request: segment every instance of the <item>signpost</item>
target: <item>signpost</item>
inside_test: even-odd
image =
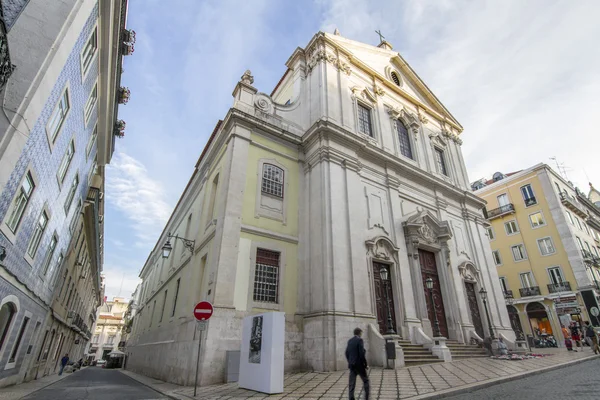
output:
[[[196,319],[198,323],[199,337],[199,341],[197,359],[196,371],[194,391],[194,398],[196,395],[197,391],[198,375],[200,358],[202,337],[202,333],[206,328],[209,320],[212,315],[214,310],[212,304],[207,301],[203,301],[199,303],[194,307],[193,314]]]
[[[600,314],[600,309],[599,311],[598,307],[593,307],[590,309],[590,313],[595,317],[597,325],[599,325],[598,317]]]

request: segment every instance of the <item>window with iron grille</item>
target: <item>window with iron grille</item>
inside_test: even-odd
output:
[[[280,253],[268,250],[258,249],[257,248],[253,298],[255,302],[272,303],[278,304],[279,282],[279,271]]]
[[[373,137],[371,119],[371,111],[368,107],[361,105],[363,104],[358,104],[358,124],[359,132],[369,136]]]
[[[396,124],[399,141],[400,153],[404,156],[413,159],[412,151],[408,129],[402,121],[398,120],[397,119]]]
[[[271,164],[264,164],[263,167],[262,192],[271,195],[278,197],[283,198],[284,171],[282,169]]]
[[[444,154],[443,150],[436,148],[435,149],[435,154],[437,166],[438,168],[438,172],[444,174],[442,175],[448,176],[447,168],[445,163]]]

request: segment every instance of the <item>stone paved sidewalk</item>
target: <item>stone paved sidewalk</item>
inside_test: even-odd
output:
[[[403,368],[398,370],[370,369],[371,398],[384,400],[399,399],[424,399],[459,393],[476,387],[478,388],[591,359],[596,357],[590,349],[585,348],[579,352],[568,352],[564,349],[548,349],[536,351],[548,355],[547,357],[520,361],[499,360],[483,358],[468,359],[451,362]],[[286,399],[321,400],[346,399],[348,375],[344,370],[335,372],[323,373],[314,372],[286,374],[284,384],[284,393],[271,396],[239,388],[237,383],[215,385],[198,388],[197,399]],[[193,399],[193,387],[183,387],[169,384],[161,390],[160,385],[154,387],[151,381],[162,382],[126,371],[122,371],[133,378],[175,399]],[[357,383],[357,394],[362,387],[362,383]]]
[[[65,373],[61,376],[55,373],[41,378],[17,385],[5,387],[0,389],[0,400],[16,400],[21,399],[32,393],[42,389],[71,375],[71,373]]]

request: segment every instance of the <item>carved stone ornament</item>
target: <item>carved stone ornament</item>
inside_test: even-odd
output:
[[[374,258],[381,260],[388,261],[393,261],[397,262],[397,257],[399,249],[395,246],[391,240],[384,236],[380,236],[365,242],[367,249],[367,254]]]
[[[254,103],[255,107],[261,111],[266,114],[272,114],[273,108],[272,101],[269,97],[269,96],[262,94],[261,94],[257,96],[256,95],[256,99]]]
[[[419,231],[419,237],[429,243],[432,243],[436,241],[436,239],[435,235],[433,231],[429,225],[423,225],[419,228],[418,233]]]
[[[380,87],[381,86],[375,85],[373,90],[375,94],[376,95],[382,97],[385,95],[385,91]]]
[[[320,61],[324,61],[333,65],[339,70],[348,75],[352,74],[351,73],[351,68],[349,64],[344,60],[328,51],[321,39],[308,51],[307,64],[309,74],[313,69]]]
[[[471,262],[463,262],[458,266],[459,272],[461,276],[464,280],[468,282],[475,283],[478,281],[478,277],[480,272]]]
[[[242,76],[241,78],[241,82],[246,84],[251,85],[254,83],[254,79],[252,75],[250,70],[246,70]]]
[[[427,210],[421,209],[417,209],[417,212],[410,216],[403,224],[408,245],[412,241],[416,240],[440,248],[446,245],[447,242],[452,236],[451,230],[448,221],[439,221],[432,213]]]
[[[405,125],[411,129],[417,139],[419,127],[420,126],[418,118],[414,113],[410,112],[404,107],[401,109],[397,107],[388,107],[388,113],[392,119],[401,119],[405,124]]]
[[[422,124],[426,125],[429,121],[429,120],[426,115],[420,107],[417,107],[418,117]]]

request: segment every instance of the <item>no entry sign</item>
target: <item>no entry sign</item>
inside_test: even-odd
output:
[[[213,307],[211,303],[206,301],[202,301],[195,306],[194,311],[194,317],[199,321],[205,321],[209,319],[212,315],[213,313]]]

